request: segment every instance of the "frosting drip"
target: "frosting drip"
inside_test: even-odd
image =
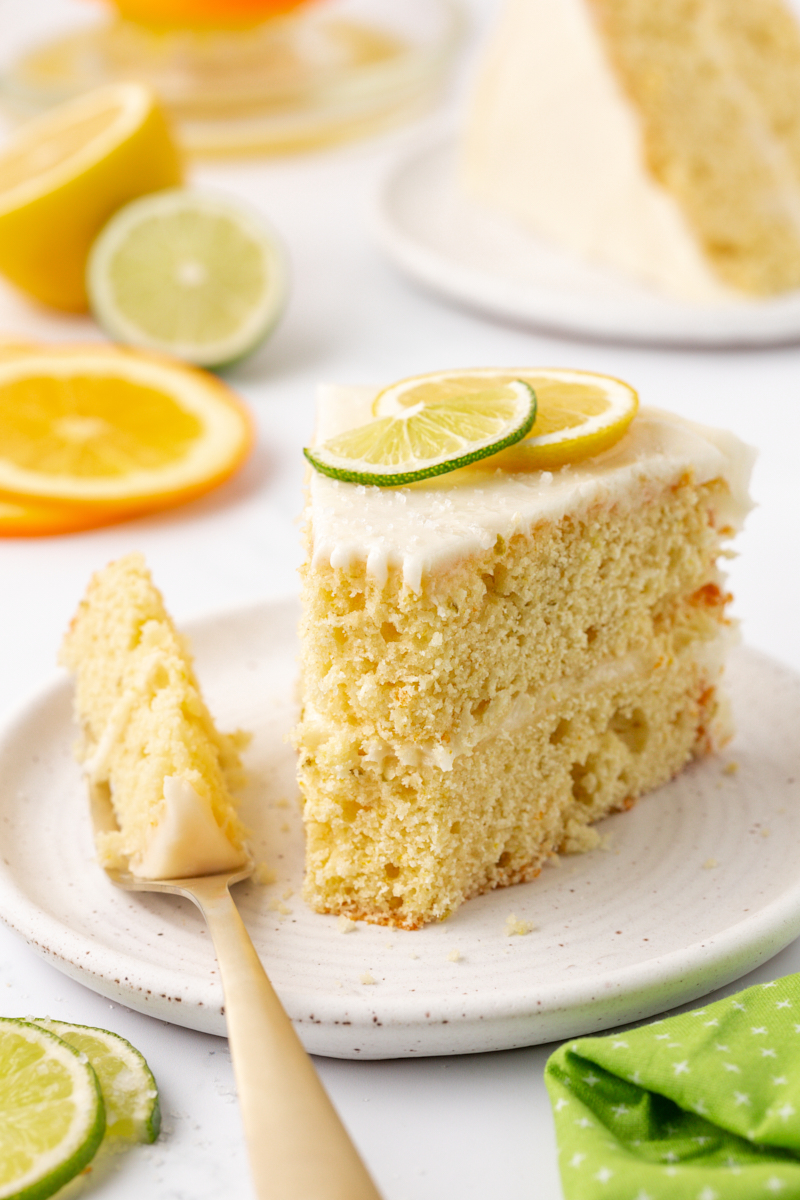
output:
[[[498,537],[508,538],[544,520],[557,520],[569,513],[578,515],[596,504],[639,504],[649,488],[654,493],[690,473],[698,484],[722,478],[730,489],[718,512],[718,525],[737,530],[751,507],[747,488],[755,452],[730,433],[703,426],[656,409],[642,408],[620,443],[592,459],[551,472],[511,473],[479,464],[427,482],[399,488],[379,488],[340,482],[313,471],[309,486],[313,563],[345,568],[365,562],[368,574],[383,587],[391,569],[400,569],[405,587],[420,593],[424,578],[469,555],[492,548]],[[327,386],[319,389],[317,443],[372,419],[371,405],[378,388]]]

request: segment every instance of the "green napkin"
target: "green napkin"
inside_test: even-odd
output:
[[[608,1036],[584,1038],[564,1044],[548,1060],[545,1076],[554,1112],[563,1188],[568,1200],[800,1200],[800,975],[792,975],[748,990],[691,1012]]]

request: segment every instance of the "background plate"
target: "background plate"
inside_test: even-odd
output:
[[[777,344],[800,340],[800,291],[770,300],[741,300],[722,305],[682,304],[623,276],[595,266],[529,233],[524,227],[471,201],[457,186],[455,137],[439,135],[431,142],[417,147],[400,160],[386,179],[375,204],[373,227],[377,242],[400,269],[437,293],[482,311],[515,322],[601,338],[665,345],[724,346]]]
[[[249,882],[234,888],[237,903],[281,998],[310,1052],[337,1057],[370,1058],[466,1053],[528,1045],[595,1031],[650,1015],[732,981],[774,954],[800,933],[800,754],[800,677],[753,651],[739,650],[731,657],[730,684],[741,731],[725,756],[694,765],[631,811],[603,821],[609,849],[563,860],[534,882],[471,900],[446,922],[412,933],[360,924],[354,932],[339,933],[337,919],[312,913],[301,900],[302,834],[295,801],[294,754],[284,737],[293,723],[297,604],[287,601],[220,615],[189,627],[205,692],[222,727],[245,726],[256,733],[247,757],[251,780],[241,806],[258,858],[275,867],[279,882],[266,888]],[[117,891],[94,862],[87,805],[78,767],[72,760],[71,687],[62,676],[25,706],[0,735],[0,914],[57,968],[100,993],[156,1017],[217,1034],[226,1031],[216,964],[201,917],[188,900]],[[537,925],[528,936],[506,936],[506,919],[512,913]]]

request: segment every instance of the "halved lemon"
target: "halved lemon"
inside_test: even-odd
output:
[[[271,332],[284,309],[288,288],[288,261],[277,236],[258,211],[230,198],[191,189],[171,189],[131,202],[113,216],[93,245],[87,265],[87,284],[93,313],[106,332],[117,341],[174,355],[196,365],[212,367],[228,364],[253,351]]]
[[[500,377],[496,371],[446,372],[402,381],[378,395],[374,405],[375,421],[345,432],[303,453],[316,470],[340,480],[380,486],[399,486],[447,473],[490,456],[522,439],[531,428],[536,417],[536,396],[529,384],[513,377]]]
[[[486,464],[510,471],[550,470],[594,456],[609,448],[622,438],[638,410],[638,394],[626,383],[605,375],[569,369],[545,368],[508,372],[508,377],[523,378],[534,388],[539,402],[536,423],[527,437]]]
[[[63,515],[62,528],[83,527],[178,504],[204,493],[228,478],[245,460],[253,441],[253,422],[241,401],[215,377],[165,358],[106,346],[60,346],[0,357],[0,498],[11,525],[18,505],[17,521],[24,521],[26,508],[34,520],[57,508]]]
[[[0,150],[0,271],[18,287],[45,303],[65,310],[86,310],[85,265],[91,243],[113,212],[135,197],[180,183],[182,174],[180,159],[163,114],[150,90],[139,83],[123,83],[104,87],[61,105],[26,123]]]

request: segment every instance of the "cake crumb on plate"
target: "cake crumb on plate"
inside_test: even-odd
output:
[[[515,935],[524,936],[535,930],[536,927],[533,922],[519,919],[512,912],[506,919],[506,935],[511,936]]]

